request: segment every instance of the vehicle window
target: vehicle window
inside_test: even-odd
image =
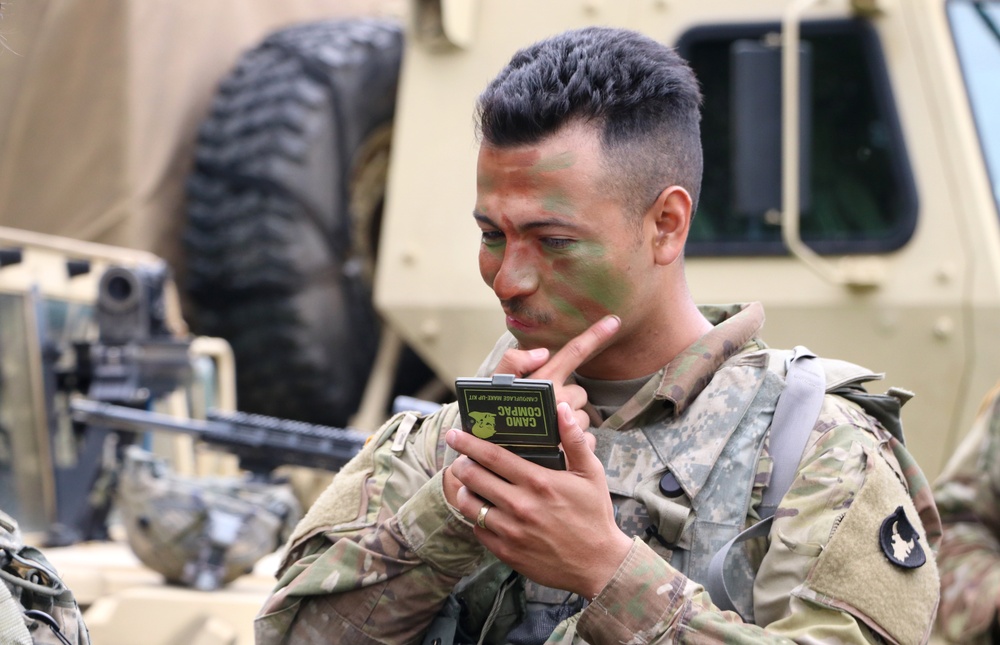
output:
[[[967,88],[995,198],[1000,211],[1000,108],[1000,15],[1000,2],[953,1],[948,4],[948,13]]]
[[[41,531],[47,529],[52,518],[47,514],[52,502],[43,497],[52,490],[51,469],[47,453],[51,448],[61,466],[70,466],[75,459],[72,428],[65,417],[53,435],[48,435],[47,419],[39,417],[44,396],[38,390],[42,369],[38,334],[41,330],[52,347],[66,348],[75,340],[81,340],[93,332],[93,314],[91,306],[46,299],[42,301],[43,316],[34,319],[36,324],[45,324],[42,330],[30,327],[27,308],[31,306],[22,294],[0,293],[0,508],[16,518],[24,531]]]
[[[23,530],[27,531],[47,528],[46,506],[42,496],[44,478],[43,463],[46,459],[35,430],[39,425],[31,394],[34,376],[28,367],[31,363],[24,305],[24,298],[15,295],[0,294],[0,498],[0,508],[17,518]]]
[[[800,37],[811,47],[810,144],[808,204],[804,199],[800,230],[803,238],[817,253],[840,254],[889,252],[905,244],[915,228],[916,197],[877,36],[865,22],[855,21],[804,22]],[[688,59],[700,79],[704,96],[702,135],[705,153],[705,169],[700,204],[693,221],[687,255],[764,255],[784,253],[778,208],[755,214],[736,213],[733,202],[733,172],[731,166],[731,50],[736,42],[751,39],[769,43],[781,29],[777,24],[700,27],[689,32],[677,43],[680,53]]]

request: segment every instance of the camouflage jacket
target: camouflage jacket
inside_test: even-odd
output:
[[[901,445],[855,405],[839,397],[827,396],[795,478],[776,515],[769,539],[746,544],[756,573],[752,589],[756,625],[744,623],[736,613],[718,610],[701,586],[670,566],[668,554],[631,522],[620,520],[623,530],[634,536],[632,549],[612,580],[593,601],[558,625],[547,643],[774,642],[872,642],[880,637],[890,642],[912,643],[926,640],[938,598],[938,577],[930,549],[939,537],[938,521],[926,482]],[[362,454],[343,470],[302,521],[292,537],[276,590],[257,616],[256,633],[258,644],[291,642],[386,643],[417,642],[459,580],[481,567],[485,555],[466,521],[444,500],[440,471],[453,458],[443,441],[444,430],[459,426],[455,406],[423,419],[409,414],[398,415],[382,428]],[[602,430],[637,433],[684,415],[719,370],[765,348],[756,336],[763,321],[763,309],[757,304],[703,310],[717,326],[670,363],[602,426]],[[927,565],[910,570],[893,565],[880,542],[880,529],[895,512],[903,512],[916,529],[927,556]],[[719,420],[710,414],[691,421],[677,443],[689,447],[681,457],[691,472],[712,467],[719,451],[699,445],[697,428]],[[759,521],[755,509],[771,474],[766,440],[749,497],[746,525]],[[632,460],[651,473],[664,468],[659,454],[616,452],[608,456],[609,483],[620,466],[616,460]],[[754,394],[733,391],[720,398],[719,405],[738,408]]]
[[[997,613],[1000,602],[1000,386],[985,399],[983,407],[968,435],[964,439],[935,484],[934,492],[940,511],[945,530],[938,558],[942,581],[942,595],[937,627],[948,640],[961,643],[988,642],[990,631],[998,626]]]

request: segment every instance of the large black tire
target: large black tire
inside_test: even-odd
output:
[[[193,310],[188,314],[194,333],[223,337],[232,344],[237,362],[237,393],[240,410],[342,427],[357,408],[377,349],[380,325],[371,305],[370,258],[381,206],[381,191],[361,224],[351,222],[360,158],[389,143],[402,48],[402,31],[394,23],[361,19],[307,23],[278,31],[241,57],[234,71],[221,83],[211,111],[200,129],[194,170],[188,181],[183,284]]]

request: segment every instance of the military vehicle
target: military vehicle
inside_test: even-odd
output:
[[[227,337],[235,352],[241,403],[290,406],[258,411],[336,425],[375,426],[394,390],[448,396],[396,378],[410,351],[443,383],[471,374],[503,328],[494,297],[475,272],[478,232],[469,215],[475,194],[476,142],[470,117],[476,94],[519,46],[563,29],[594,24],[629,26],[676,45],[703,82],[706,165],[703,195],[686,257],[692,291],[701,302],[763,301],[768,315],[764,338],[775,347],[797,344],[885,372],[889,383],[917,392],[903,411],[909,446],[929,476],[934,478],[968,426],[981,397],[999,378],[1000,346],[992,338],[1000,322],[1000,111],[1000,2],[965,0],[553,0],[415,0],[397,9],[398,21],[327,21],[322,2],[290,4],[306,22],[276,31],[240,55],[211,55],[216,40],[232,44],[220,12],[246,17],[234,2],[224,9],[109,1],[47,14],[47,30],[8,32],[9,45],[25,52],[17,65],[0,55],[0,65],[16,68],[0,96],[0,212],[5,224],[154,251],[168,260],[178,276],[187,320],[197,333]],[[109,21],[126,38],[104,38]],[[243,643],[246,624],[226,633]],[[159,38],[152,25],[177,29]],[[17,24],[14,5],[3,25]]]

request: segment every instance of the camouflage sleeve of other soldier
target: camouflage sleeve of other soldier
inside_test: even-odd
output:
[[[999,636],[997,611],[1000,600],[1000,382],[992,392],[985,398],[974,425],[953,456],[935,486],[935,496],[944,526],[944,535],[938,556],[942,585],[942,594],[938,617],[938,629],[950,642],[989,642],[990,635]]]

